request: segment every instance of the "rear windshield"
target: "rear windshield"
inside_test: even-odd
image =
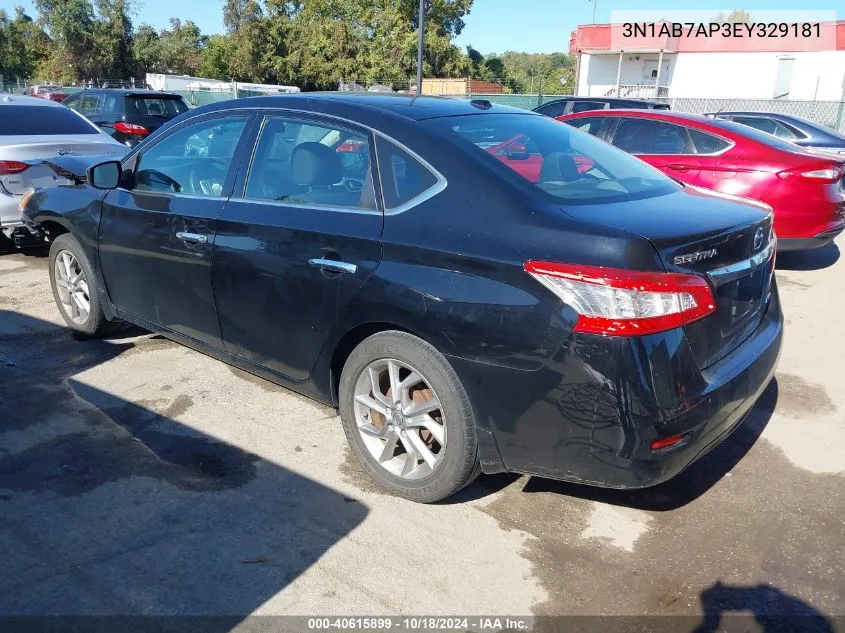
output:
[[[759,130],[750,126],[721,119],[712,119],[707,122],[718,127],[744,136],[778,149],[793,152],[802,152],[801,148],[791,143],[781,139],[773,135]]]
[[[164,97],[160,95],[152,95],[148,96],[132,96],[126,97],[126,111],[129,113],[135,113],[143,115],[156,116],[171,118],[188,110],[188,106],[181,97]]]
[[[544,116],[515,114],[482,114],[477,115],[431,119],[425,124],[438,128],[440,132],[477,151],[477,155],[493,168],[501,170],[507,168],[542,191],[568,203],[614,202],[667,194],[681,187],[654,168],[624,152],[570,126]]]
[[[63,107],[11,105],[1,105],[0,110],[0,136],[64,135],[75,134],[99,134],[99,130],[93,125],[70,109]]]
[[[42,86],[37,88],[37,94],[45,94],[49,93],[58,92],[62,90],[60,86]]]

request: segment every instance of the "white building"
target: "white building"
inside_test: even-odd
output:
[[[235,94],[240,90],[269,94],[293,93],[301,91],[298,87],[292,86],[247,83],[241,82],[231,82],[185,75],[173,75],[153,73],[147,73],[146,78],[146,83],[155,90],[168,91],[217,92],[227,92]]]
[[[601,96],[730,99],[769,99],[823,101],[845,101],[845,21],[822,24],[824,38],[829,50],[805,50],[809,47],[796,40],[782,39],[760,40],[716,38],[708,41],[691,37],[640,38],[626,42],[620,35],[620,25],[599,25],[579,26],[570,39],[570,53],[578,55],[577,78],[577,96]]]

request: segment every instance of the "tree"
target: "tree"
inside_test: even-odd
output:
[[[11,20],[5,11],[0,8],[0,72],[4,77],[4,81],[9,81],[15,78],[27,78],[36,75],[39,64],[43,58],[47,56],[49,48],[49,38],[43,30],[25,11],[21,6],[15,8],[15,17]]]
[[[92,25],[95,59],[92,65],[95,76],[103,79],[108,78],[122,79],[132,76],[136,71],[132,48],[133,29],[131,20],[128,14],[131,9],[126,0],[97,0],[97,8],[96,17]]]
[[[733,24],[753,24],[753,19],[749,11],[745,10],[733,10],[728,14],[726,15],[722,12],[716,15],[711,21],[715,23],[724,24],[724,23]]]
[[[192,21],[188,20],[184,22],[177,18],[170,18],[171,29],[161,29],[158,35],[158,45],[160,57],[160,67],[162,72],[173,74],[179,74],[196,75],[201,67],[203,51],[208,38],[202,34],[198,26]]]
[[[35,0],[35,5],[39,15],[39,22],[44,28],[51,40],[50,52],[39,66],[42,73],[54,80],[69,82],[79,78],[90,77],[94,68],[94,61],[91,52],[95,50],[94,33],[94,10],[89,0]]]

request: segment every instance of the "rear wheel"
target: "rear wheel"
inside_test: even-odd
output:
[[[15,248],[13,240],[8,237],[2,232],[0,230],[0,253],[5,253],[12,252]]]
[[[96,278],[87,257],[76,239],[71,234],[62,234],[54,240],[50,249],[50,279],[55,301],[68,327],[87,336],[101,336],[116,329],[120,324],[107,321],[103,312],[96,286]]]
[[[341,421],[353,452],[366,471],[383,487],[394,494],[417,502],[434,502],[454,494],[478,475],[478,459],[474,416],[465,390],[448,361],[432,346],[421,339],[405,332],[388,331],[376,334],[364,340],[351,353],[342,371],[339,390]]]

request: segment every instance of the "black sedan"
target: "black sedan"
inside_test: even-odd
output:
[[[802,147],[809,149],[841,154],[845,161],[845,136],[828,127],[797,116],[785,114],[764,112],[730,112],[726,111],[707,115],[743,124],[771,134]]]
[[[57,304],[68,326],[86,335],[101,335],[122,319],[154,331],[337,408],[353,452],[376,481],[394,494],[429,503],[455,493],[481,472],[515,471],[617,488],[644,487],[669,479],[725,437],[739,424],[774,374],[781,344],[782,318],[773,271],[775,243],[771,213],[753,204],[683,187],[635,158],[551,118],[478,101],[337,93],[250,98],[201,107],[174,120],[121,160],[87,168],[81,159],[55,160],[56,167],[77,175],[76,186],[38,190],[25,205],[26,220],[52,242],[50,276]],[[539,156],[542,164],[535,183],[516,167]]]

